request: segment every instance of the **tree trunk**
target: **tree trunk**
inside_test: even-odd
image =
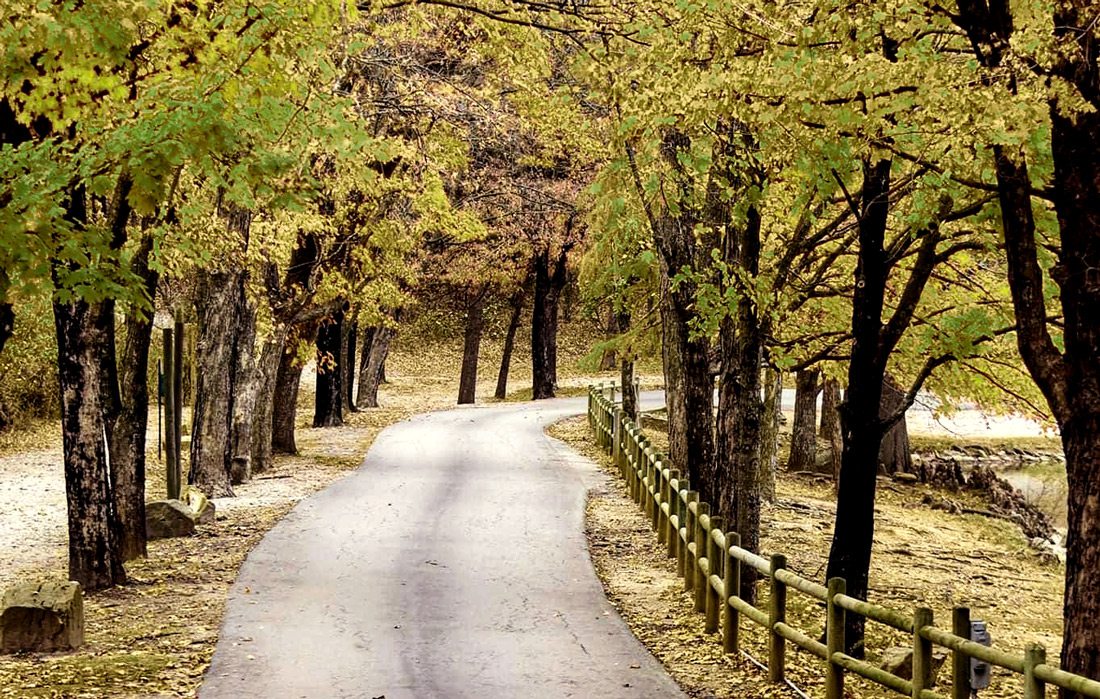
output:
[[[209,497],[233,496],[230,475],[233,453],[234,404],[237,398],[235,385],[238,356],[237,338],[239,333],[244,289],[243,273],[237,272],[204,272],[199,274],[196,284],[196,306],[198,321],[198,343],[195,362],[196,374],[195,405],[192,426],[191,463],[188,482]]]
[[[568,247],[563,247],[555,259],[552,270],[549,250],[541,250],[534,258],[534,281],[532,324],[532,393],[535,400],[554,397],[554,392],[557,386],[557,333],[560,298],[567,279],[567,263]]]
[[[708,359],[708,342],[705,337],[691,338],[689,323],[693,317],[691,292],[687,292],[682,284],[676,291],[671,290],[668,278],[669,270],[662,260],[662,291],[660,306],[663,333],[662,354],[669,436],[669,460],[686,473],[692,486],[709,502],[714,503],[714,414],[713,399],[714,391]]]
[[[790,471],[802,471],[813,470],[815,466],[817,439],[816,438],[816,403],[818,388],[818,371],[813,369],[802,369],[797,372],[794,416],[792,426],[790,457],[785,468]]]
[[[303,368],[295,352],[296,338],[291,338],[280,356],[273,395],[272,448],[273,453],[297,455],[295,434],[299,387]]]
[[[344,371],[343,377],[344,389],[344,413],[358,412],[354,400],[354,394],[356,374],[356,352],[358,341],[358,322],[357,318],[346,324],[345,333],[346,340],[344,346],[344,360],[342,364]]]
[[[126,336],[121,361],[117,366],[119,394],[118,411],[110,431],[110,468],[113,488],[122,526],[121,551],[124,561],[147,556],[145,512],[146,439],[149,405],[148,373],[149,353],[153,329],[152,310],[143,313],[133,308],[126,318]],[[144,292],[151,305],[155,295],[159,274],[148,267],[153,245],[152,235],[145,235],[132,261],[133,270],[143,281]]]
[[[874,512],[878,453],[883,433],[879,414],[886,359],[880,351],[883,306],[889,269],[884,246],[886,226],[889,209],[890,160],[864,164],[863,208],[859,223],[859,254],[853,300],[852,343],[846,400],[841,409],[843,443],[835,525],[825,579],[840,577],[846,579],[848,595],[866,600],[875,521]],[[848,614],[845,640],[850,654],[862,658],[864,616]]]
[[[880,467],[885,474],[914,473],[906,421],[903,417],[884,435],[878,457]],[[883,386],[879,417],[886,418],[905,405],[906,393],[891,376],[887,375]]]
[[[239,329],[235,339],[237,350],[233,373],[234,398],[230,473],[231,483],[235,485],[248,481],[253,475],[252,452],[253,428],[260,378],[256,354],[257,311],[254,303],[248,300],[244,286],[245,281],[242,277]]]
[[[459,390],[457,404],[474,404],[475,398],[479,355],[484,323],[484,301],[487,291],[487,287],[476,292],[468,302]]]
[[[387,326],[380,326],[372,329],[366,334],[367,340],[364,344],[360,367],[359,386],[357,397],[357,407],[362,409],[379,407],[378,398],[378,392],[382,377],[383,368],[393,340],[397,332],[396,328]]]
[[[622,391],[622,408],[626,416],[637,424],[638,418],[638,405],[639,397],[636,389],[634,356],[624,349],[619,355],[621,359],[620,375]],[[616,324],[620,332],[624,332],[630,328],[631,317],[629,311],[624,311],[617,313]]]
[[[270,337],[265,341],[256,366],[256,398],[252,424],[251,455],[251,468],[254,475],[271,469],[272,462],[272,446],[274,419],[275,391],[280,359],[285,351],[286,343],[285,339],[286,333],[285,328],[276,328]]]
[[[719,513],[727,518],[731,529],[739,534],[741,547],[752,552],[758,552],[761,502],[760,483],[760,444],[763,413],[760,370],[764,332],[754,304],[738,303],[735,317],[725,317],[721,323],[722,371],[720,382],[714,476],[710,488],[717,491],[716,503]],[[749,208],[747,221],[741,230],[731,231],[725,236],[723,257],[727,264],[753,278],[759,273],[760,239],[760,218],[754,206]],[[740,592],[747,601],[755,600],[755,573],[748,567],[743,567]],[[699,498],[705,499],[702,489]]]
[[[830,459],[832,463],[831,470],[834,482],[834,489],[839,483],[839,479],[843,441],[840,423],[839,407],[842,401],[839,383],[836,379],[826,378],[823,384],[822,393],[822,406],[819,436],[828,442]]]
[[[0,301],[0,355],[2,353],[7,341],[12,337],[14,330],[14,322],[15,318],[13,305],[5,301]]]
[[[599,371],[610,371],[615,369],[619,364],[616,350],[609,347],[603,350],[601,356],[599,366]],[[612,309],[607,329],[607,339],[610,340],[624,330],[619,325],[620,315]]]
[[[88,591],[109,587],[126,582],[122,551],[122,525],[111,484],[105,417],[110,399],[103,393],[107,382],[103,374],[103,352],[111,340],[108,326],[110,319],[104,304],[89,304],[81,299],[66,303],[54,302],[54,313],[58,347],[58,364],[68,520],[69,578],[79,583]]]
[[[509,304],[512,310],[506,334],[494,397],[500,400],[506,399],[508,377],[515,339],[521,319],[524,302],[525,291],[521,288],[514,293]]]
[[[760,481],[759,486],[762,498],[768,502],[774,502],[776,498],[776,481],[778,466],[779,437],[782,412],[782,374],[773,368],[767,368],[765,375],[765,392],[760,443]]]
[[[314,428],[339,426],[343,424],[343,380],[344,370],[341,364],[344,345],[344,310],[339,310],[322,325],[317,334],[316,342],[317,356],[316,362],[317,376],[313,424]]]

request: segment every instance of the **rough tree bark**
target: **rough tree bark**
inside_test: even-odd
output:
[[[230,475],[233,452],[233,421],[236,392],[237,338],[243,300],[243,275],[239,272],[201,272],[196,277],[196,305],[198,324],[198,342],[195,361],[196,372],[195,403],[192,425],[191,460],[188,482],[209,497],[233,496]]]
[[[768,502],[774,502],[776,497],[776,481],[778,466],[779,437],[782,412],[782,374],[770,367],[765,371],[763,412],[760,441],[760,475],[759,486],[762,498]]]
[[[735,316],[726,316],[721,323],[722,370],[719,391],[714,483],[710,487],[716,490],[715,502],[720,513],[727,518],[731,529],[739,534],[742,547],[753,552],[759,551],[759,529],[761,505],[760,480],[760,444],[763,413],[760,370],[765,332],[755,304],[738,303]],[[761,219],[755,206],[749,206],[745,223],[728,231],[723,244],[723,258],[732,269],[736,269],[753,278],[759,273]],[[741,595],[747,600],[755,600],[755,576],[747,567],[742,573]]]
[[[357,317],[345,324],[344,358],[342,364],[344,371],[343,377],[344,391],[344,413],[350,413],[357,411],[354,400],[355,383],[356,375],[356,356],[358,340],[358,321]]]
[[[317,333],[316,342],[316,356],[317,376],[313,428],[339,426],[343,424],[344,389],[342,380],[345,372],[341,364],[345,344],[343,328],[345,311],[341,309],[323,322]]]
[[[609,347],[604,349],[601,355],[599,366],[599,371],[610,371],[615,369],[620,363],[618,359],[616,349]],[[612,339],[624,330],[619,324],[620,314],[612,310],[607,325],[607,333],[605,336],[608,340]]]
[[[397,332],[396,328],[386,325],[371,328],[365,334],[365,340],[361,358],[357,399],[357,407],[362,409],[379,407],[378,398],[378,392],[382,377],[384,366],[393,340]],[[398,314],[394,315],[394,323],[398,321]]]
[[[265,340],[256,365],[257,378],[256,399],[253,414],[251,448],[251,470],[254,475],[270,469],[272,462],[272,442],[274,421],[275,387],[281,358],[285,350],[286,329],[279,327],[274,330],[269,338]]]
[[[906,422],[903,418],[887,431],[882,440],[878,456],[880,467],[886,474],[909,473],[914,472]],[[888,373],[884,382],[880,407],[880,418],[884,419],[904,407],[906,400],[906,392]]]
[[[792,427],[790,455],[786,467],[789,471],[802,471],[813,470],[815,466],[817,439],[816,441],[816,405],[819,371],[812,369],[801,369],[796,374],[795,406]]]
[[[149,403],[148,373],[149,353],[153,330],[152,311],[131,310],[126,318],[126,337],[117,373],[118,398],[117,409],[110,430],[110,468],[113,487],[122,527],[121,552],[125,561],[147,556],[145,519],[146,437]],[[145,235],[134,255],[131,268],[143,282],[143,291],[151,303],[154,298],[159,274],[148,265],[153,246],[152,235]]]
[[[839,483],[839,479],[842,449],[842,436],[840,422],[839,407],[842,401],[839,383],[836,379],[826,378],[823,384],[821,418],[819,432],[819,436],[829,443],[829,453],[832,466],[831,470],[835,486]]]
[[[109,317],[103,304],[89,304],[81,299],[66,303],[54,302],[54,314],[58,345],[58,360],[69,538],[69,577],[91,591],[126,582],[121,543],[122,525],[112,488],[108,462],[105,416],[110,398],[103,393],[108,380],[102,374],[104,349],[110,340]]]
[[[273,395],[272,440],[272,449],[274,453],[295,455],[297,452],[295,432],[298,394],[303,366],[299,360],[295,351],[299,336],[292,335],[280,356]]]
[[[468,293],[462,364],[461,367],[460,382],[457,404],[474,404],[475,398],[479,355],[484,325],[484,308],[486,296],[489,290],[488,284]]]
[[[521,319],[525,296],[524,289],[520,288],[513,295],[510,301],[511,314],[505,338],[494,397],[500,400],[506,399],[507,394],[507,386],[511,360],[514,348],[515,338]]]
[[[638,422],[638,402],[639,398],[635,381],[635,365],[633,353],[625,349],[619,352],[620,360],[620,376],[622,391],[622,408],[626,416],[633,421]],[[617,312],[616,324],[620,332],[624,332],[630,329],[631,316],[628,311]]]
[[[257,312],[256,305],[247,299],[243,284],[247,283],[242,278],[242,291],[239,309],[238,333],[235,339],[237,350],[233,370],[233,385],[236,394],[233,401],[230,473],[231,483],[237,485],[252,478],[252,446],[255,409],[258,398],[260,378],[256,352]]]
[[[551,264],[550,249],[543,249],[536,254],[533,261],[534,277],[531,347],[533,378],[532,389],[533,399],[553,398],[557,380],[556,369],[557,349],[556,345],[559,305],[562,290],[567,280],[567,258],[570,246],[564,244]]]

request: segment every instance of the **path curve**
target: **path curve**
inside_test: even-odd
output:
[[[590,563],[583,531],[585,492],[605,478],[594,465],[543,433],[545,425],[586,409],[582,398],[460,409],[423,415],[389,428],[379,435],[360,470],[299,504],[249,555],[232,590],[218,645],[199,697],[359,697],[392,699],[438,697],[684,697],[662,667],[632,635],[608,601]]]

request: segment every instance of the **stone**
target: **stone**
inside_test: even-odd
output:
[[[184,495],[186,503],[193,513],[198,524],[209,524],[214,522],[216,513],[216,508],[215,503],[211,501],[200,491],[191,487],[187,487]]]
[[[912,667],[913,651],[911,647],[892,647],[883,652],[879,667],[884,670],[900,678],[907,680],[912,680]],[[930,687],[935,687],[939,671],[947,660],[948,654],[946,650],[939,648],[933,648]]]
[[[915,484],[919,482],[919,478],[916,474],[905,472],[897,472],[892,476],[895,481],[912,484]]]
[[[7,654],[21,652],[48,652],[72,650],[82,646],[84,639],[84,620],[82,590],[78,582],[54,582],[26,583],[7,589],[0,604],[0,652]]]
[[[185,504],[178,500],[164,500],[146,503],[146,533],[149,540],[187,536],[194,535],[197,518],[194,512]]]

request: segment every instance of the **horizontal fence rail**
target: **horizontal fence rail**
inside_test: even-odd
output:
[[[739,632],[742,616],[768,632],[768,671],[771,682],[785,682],[785,650],[788,642],[824,660],[826,699],[843,699],[845,674],[852,673],[913,699],[948,699],[947,695],[931,691],[934,646],[951,651],[951,699],[971,699],[970,660],[974,658],[1022,676],[1024,699],[1042,699],[1047,684],[1100,699],[1100,682],[1047,665],[1045,649],[1037,644],[1029,645],[1022,655],[1012,654],[970,640],[970,609],[961,607],[953,609],[951,632],[933,625],[933,610],[920,606],[908,614],[848,596],[844,579],[831,578],[826,586],[803,578],[787,568],[785,555],[775,554],[767,558],[741,548],[738,533],[723,530],[725,523],[692,488],[687,476],[674,468],[615,402],[617,388],[614,382],[588,387],[588,421],[598,445],[610,455],[626,484],[628,494],[648,518],[660,544],[664,546],[697,612],[703,614],[706,633],[720,632],[724,651],[730,654],[739,652]],[[912,679],[902,678],[845,652],[845,615],[856,614],[909,635],[913,641]],[[789,589],[825,603],[825,644],[787,623],[786,602]],[[771,586],[768,610],[761,610],[739,596],[744,565],[755,571]]]

